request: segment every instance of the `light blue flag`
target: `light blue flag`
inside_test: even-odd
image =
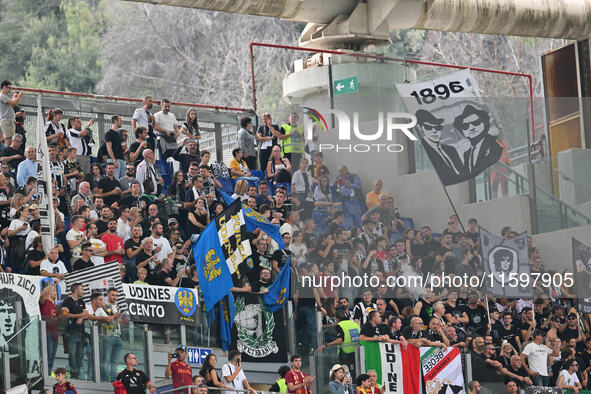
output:
[[[215,220],[212,221],[203,231],[198,239],[193,246],[193,252],[197,269],[198,277],[207,311],[210,311],[222,298],[228,294],[233,286],[232,278],[225,259],[224,254],[221,248]]]
[[[270,312],[274,312],[284,307],[289,296],[290,288],[291,256],[286,264],[282,268],[278,276],[268,289],[268,292],[264,296],[264,302]]]

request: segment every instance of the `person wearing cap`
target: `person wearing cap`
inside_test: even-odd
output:
[[[550,326],[546,334],[545,339],[546,337],[546,342],[551,341],[552,341],[559,338],[559,331],[562,325],[560,316],[551,316],[550,322]]]
[[[176,360],[172,361],[173,356],[168,353],[168,363],[165,369],[165,377],[168,378],[172,377],[173,384],[173,388],[192,385],[192,371],[190,365],[185,361],[187,354],[185,345],[179,344],[176,348],[175,352]],[[186,389],[185,391],[175,391],[175,394],[187,393]]]
[[[544,339],[544,335],[542,331],[536,330],[533,335],[533,341],[526,345],[521,354],[522,363],[532,380],[535,386],[549,386],[548,365],[551,365],[553,360],[553,356],[559,357],[559,354],[552,354],[555,352],[543,343]]]
[[[566,324],[563,324],[559,330],[559,338],[564,342],[568,342],[571,338],[575,338],[577,343],[583,341],[584,337],[581,326],[579,323],[578,315],[574,312],[568,313]]]
[[[345,370],[347,367],[340,364],[335,364],[331,369],[329,373],[329,389],[331,394],[353,394],[354,390],[352,383],[352,378]]]

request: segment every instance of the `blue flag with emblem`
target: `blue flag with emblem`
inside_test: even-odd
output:
[[[242,209],[247,231],[251,232],[258,228],[259,228],[277,242],[279,249],[285,249],[285,245],[280,233],[280,226],[273,224],[266,218],[256,211],[244,204],[242,204]],[[219,191],[225,202],[225,203],[229,205],[233,203],[235,199],[223,191]]]
[[[221,343],[221,348],[225,351],[227,351],[231,342],[231,336],[232,326],[234,321],[235,311],[234,299],[233,295],[230,291],[226,297],[225,297],[218,303],[219,307],[219,331]]]
[[[215,221],[212,221],[203,231],[198,239],[193,246],[193,252],[197,269],[198,277],[207,311],[210,311],[222,298],[228,294],[233,286],[232,278],[225,259],[224,254],[221,248]]]
[[[274,312],[284,307],[289,296],[290,288],[291,256],[286,264],[282,268],[279,274],[273,283],[269,286],[268,291],[264,296],[264,303],[270,312]]]

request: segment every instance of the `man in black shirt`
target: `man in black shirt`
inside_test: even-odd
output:
[[[506,384],[512,381],[516,383],[519,388],[524,388],[533,384],[527,372],[523,366],[521,359],[519,355],[516,354],[511,357],[509,366],[501,369],[501,372],[505,375],[505,379],[504,383]]]
[[[102,196],[104,201],[105,205],[109,207],[120,199],[121,195],[121,189],[120,184],[115,175],[115,168],[114,163],[108,163],[105,168],[105,175],[99,182],[97,186],[97,190],[96,194]],[[125,166],[122,170],[125,171]]]
[[[252,283],[251,288],[252,293],[267,293],[269,287],[272,283],[271,276],[271,271],[266,268],[261,268],[260,271],[259,278]]]
[[[84,242],[81,247],[82,254],[80,258],[73,264],[72,271],[77,271],[88,268],[95,266],[91,260],[92,252],[92,246],[89,242]]]
[[[107,232],[109,219],[113,216],[113,212],[112,211],[108,206],[104,206],[101,210],[101,217],[96,221],[97,231],[97,238],[99,239]]]
[[[15,134],[10,145],[5,148],[0,159],[1,162],[7,162],[10,166],[13,171],[16,172],[19,163],[25,159],[22,141],[22,136],[18,134]]]
[[[45,254],[41,237],[35,237],[32,242],[32,250],[29,251],[26,258],[27,262],[27,269],[26,274],[31,275],[40,275],[40,266],[41,262],[47,258],[46,254]]]
[[[361,327],[360,336],[360,341],[373,341],[386,342],[389,340],[389,336],[387,332],[387,327],[382,324],[382,318],[380,314],[377,310],[369,312],[367,322]]]
[[[144,209],[146,205],[145,201],[141,201],[141,187],[138,181],[133,181],[130,186],[130,194],[123,198],[119,204],[117,205],[122,207],[125,206],[130,208],[135,207],[142,209]]]
[[[272,256],[272,270],[278,274],[280,273],[281,269],[287,262],[292,254],[293,253],[289,250],[289,246],[291,241],[291,237],[290,233],[285,233],[281,235],[285,245],[285,249],[279,249],[274,252]]]
[[[76,283],[71,286],[71,296],[65,299],[61,307],[66,310],[64,317],[69,319],[68,323],[65,328],[64,337],[65,347],[67,351],[71,375],[73,379],[80,379],[80,369],[83,360],[85,347],[83,340],[84,328],[84,320],[90,316],[82,299],[84,292],[82,285],[80,283]]]
[[[185,173],[187,173],[190,165],[193,161],[199,163],[200,161],[199,151],[198,150],[196,140],[187,138],[183,140],[182,145],[177,148],[174,152],[172,156],[175,160],[179,161],[181,170]],[[185,146],[186,148],[186,153],[180,153]]]
[[[502,324],[499,328],[499,341],[506,341],[510,344],[516,349],[521,349],[521,341],[518,329],[512,323],[512,317],[511,312],[504,312],[502,319]]]
[[[423,321],[420,317],[416,316],[411,319],[410,326],[406,327],[402,330],[402,335],[408,342],[416,347],[425,346],[427,345],[428,341],[424,336],[423,325]]]
[[[110,130],[106,132],[104,137],[105,141],[105,145],[107,153],[107,160],[110,160],[115,166],[116,179],[119,179],[125,176],[125,170],[126,164],[124,158],[123,148],[122,144],[127,142],[123,140],[120,128],[122,127],[123,123],[122,118],[116,114],[111,117],[112,122],[112,126]]]
[[[471,291],[469,294],[469,302],[468,307],[465,308],[465,311],[468,316],[469,320],[466,326],[467,336],[474,336],[475,334],[482,335],[486,333],[488,321],[486,309],[482,305],[478,304],[478,293],[475,291]]]
[[[445,335],[443,331],[444,324],[438,317],[434,316],[430,318],[428,328],[424,331],[423,338],[429,341],[428,346],[440,346],[444,348],[450,345],[449,339]]]
[[[286,199],[286,196],[284,192],[278,190],[275,195],[275,205],[272,209],[272,218],[278,218],[282,224],[286,221],[288,209],[288,205],[285,203]]]
[[[119,373],[116,378],[116,381],[120,382],[125,388],[128,394],[145,394],[147,388],[151,393],[155,393],[156,389],[144,372],[135,368],[138,364],[137,357],[131,353],[127,353],[124,357],[124,361],[127,367]]]
[[[582,334],[582,330],[579,324],[577,314],[575,313],[570,313],[567,317],[567,322],[559,331],[559,338],[564,342],[568,342],[571,338],[575,338],[577,342],[583,341],[584,337]]]

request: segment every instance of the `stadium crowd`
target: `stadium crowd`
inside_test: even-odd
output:
[[[291,293],[296,318],[298,351],[302,356],[339,346],[339,363],[330,370],[330,392],[374,394],[383,391],[373,370],[366,375],[354,373],[355,341],[381,341],[410,346],[455,346],[470,354],[479,367],[472,370],[475,382],[504,381],[509,391],[531,385],[582,388],[591,388],[591,328],[588,316],[577,312],[572,288],[536,288],[535,299],[496,299],[472,288],[390,288],[385,284],[390,277],[445,273],[453,275],[480,275],[483,271],[477,219],[471,218],[464,233],[457,216],[450,216],[446,225],[435,223],[417,228],[385,191],[382,179],[373,179],[372,190],[364,194],[362,180],[344,164],[334,168],[324,163],[316,140],[306,141],[296,113],[281,125],[274,123],[270,114],[262,114],[263,124],[255,130],[252,118],[241,118],[231,162],[210,161],[210,152],[199,148],[201,134],[195,109],[188,109],[185,120],[177,121],[166,98],[157,112],[151,96],[132,114],[131,131],[123,128],[122,114],[115,114],[100,146],[92,138],[93,121],[84,125],[79,117],[64,119],[61,109],[49,110],[45,127],[53,186],[53,210],[55,214],[55,245],[46,255],[41,238],[40,208],[37,202],[37,175],[36,148],[25,146],[24,112],[18,106],[23,92],[12,94],[10,82],[2,81],[0,99],[0,163],[0,259],[2,271],[56,278],[43,290],[40,301],[42,315],[50,320],[47,331],[50,371],[58,345],[56,317],[67,319],[64,337],[69,361],[68,373],[71,378],[82,378],[85,350],[83,320],[96,320],[112,351],[100,364],[103,380],[130,382],[114,368],[123,358],[128,371],[134,371],[134,354],[119,355],[120,333],[117,289],[109,289],[106,299],[96,293],[88,306],[81,300],[82,288],[79,283],[66,290],[63,277],[77,270],[118,261],[123,282],[145,285],[199,287],[195,264],[190,253],[193,240],[226,206],[218,191],[225,190],[278,225],[286,247],[284,251],[260,230],[250,233],[255,268],[235,283],[234,291],[264,293],[290,258],[295,285]],[[251,389],[240,367],[240,353],[233,353],[231,363],[222,368],[223,381],[217,376],[215,356],[208,358],[196,381],[184,364],[185,349],[178,347],[179,360],[169,360],[166,376],[176,376],[175,388],[182,383]],[[376,288],[337,288],[327,285],[314,288],[301,286],[305,277],[325,277],[339,274],[376,276],[381,284]],[[281,367],[276,391],[306,393],[313,379],[301,372],[301,356],[291,356],[291,367]],[[532,272],[546,272],[542,258],[529,237],[529,252]],[[322,314],[323,343],[317,343],[316,318],[318,310]],[[507,239],[519,234],[507,226],[500,234]],[[65,380],[64,369],[55,372]],[[70,296],[58,300],[68,289]],[[471,381],[471,390],[480,384]],[[146,379],[143,387],[153,387]]]

